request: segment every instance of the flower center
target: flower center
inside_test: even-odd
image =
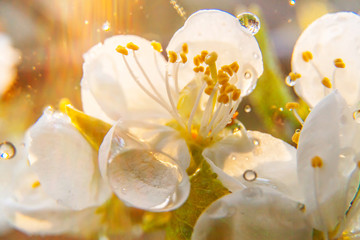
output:
[[[136,52],[140,49],[138,46],[130,42],[125,46],[119,46],[115,49],[122,54],[125,63],[132,77],[142,90],[170,113],[177,122],[181,128],[192,139],[198,141],[208,140],[220,132],[231,120],[241,100],[241,91],[237,86],[239,82],[237,75],[239,69],[239,65],[236,61],[228,65],[224,65],[217,69],[216,62],[219,55],[215,52],[210,52],[203,50],[193,58],[193,67],[194,79],[185,79],[188,83],[184,88],[180,90],[179,85],[179,69],[181,65],[191,64],[188,60],[188,46],[186,43],[182,45],[182,49],[179,53],[172,51],[168,51],[168,65],[164,76],[161,72],[157,59],[158,52],[163,52],[160,43],[152,42],[151,44],[154,50],[155,61],[159,75],[163,78],[168,99],[166,99],[158,92],[158,88],[154,86],[138,60]],[[127,60],[129,56],[129,49],[131,52],[136,64],[147,83],[146,87],[141,81],[132,69]],[[251,78],[251,73],[245,73],[244,78]],[[170,73],[168,69],[171,69]]]

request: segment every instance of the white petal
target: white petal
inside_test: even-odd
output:
[[[147,74],[149,79],[165,100],[166,93],[163,80],[165,64],[164,57],[159,53],[154,51],[149,41],[136,36],[126,35],[120,35],[106,39],[104,44],[99,44],[90,49],[84,56],[85,61],[83,67],[84,74],[81,82],[82,98],[85,113],[100,118],[106,122],[109,118],[116,122],[121,117],[132,111],[153,112],[164,114],[168,114],[162,107],[151,98],[137,85],[123,59],[122,55],[115,50],[118,45],[126,46],[127,43],[132,42],[138,45],[140,48],[136,53],[141,66]],[[129,64],[131,70],[148,91],[153,92],[141,71],[135,61],[131,51],[129,49],[129,55],[125,57]],[[162,75],[158,72],[159,68]],[[102,117],[106,114],[107,118]],[[155,55],[157,60],[155,61]]]
[[[295,90],[312,108],[324,97],[324,91],[325,87],[320,83],[324,76],[332,80],[335,75],[333,82],[333,86],[342,94],[349,105],[356,104],[360,96],[360,83],[359,79],[360,69],[360,50],[360,17],[356,14],[349,12],[340,12],[325,15],[313,22],[301,35],[295,45],[292,57],[292,71],[301,74],[301,78],[296,81]],[[334,75],[334,60],[341,57],[346,65],[345,69],[337,69]],[[313,55],[312,63],[305,62],[302,58],[303,51],[310,51]],[[321,77],[312,64],[316,66],[322,75]]]
[[[252,91],[256,84],[257,79],[262,74],[263,70],[262,56],[255,37],[245,31],[241,26],[238,19],[234,16],[228,13],[218,10],[202,10],[195,13],[188,18],[183,27],[176,32],[168,45],[167,50],[172,50],[180,53],[183,42],[189,45],[188,61],[185,65],[181,65],[179,76],[180,86],[184,87],[194,76],[192,60],[194,56],[199,54],[203,50],[210,52],[215,51],[218,55],[218,59],[216,63],[218,67],[231,64],[236,60],[240,67],[237,76],[240,81],[239,86],[243,95],[247,95]],[[251,76],[249,79],[245,79],[245,72],[250,72]]]
[[[95,207],[80,211],[75,211],[58,204],[55,200],[48,197],[41,186],[34,188],[33,189],[32,184],[37,181],[37,177],[27,166],[24,160],[23,162],[25,171],[20,175],[16,182],[11,183],[12,187],[12,193],[8,198],[1,199],[0,203],[4,208],[2,213],[13,227],[27,234],[42,234],[40,235],[51,234],[78,233],[84,234],[95,230],[99,224],[99,216],[95,214]]]
[[[306,222],[300,204],[289,199],[282,194],[272,189],[260,188],[246,188],[246,189],[232,193],[221,198],[210,205],[200,217],[197,221],[191,238],[195,240],[210,239],[222,239],[233,240],[231,239],[251,240],[256,239],[273,240],[281,239],[298,240],[312,239],[312,228]]]
[[[184,157],[188,158],[189,154],[186,148],[186,153],[178,152],[183,150],[179,137],[174,134],[174,130],[167,129],[164,126],[156,131],[156,125],[144,122],[132,122],[120,121],[110,130],[104,139],[99,151],[99,162],[102,175],[109,183],[113,190],[119,198],[128,204],[135,207],[151,211],[168,211],[176,208],[182,205],[187,198],[190,190],[190,184],[184,166],[189,164],[181,160],[177,161],[172,157]],[[171,142],[163,142],[166,140]]]
[[[9,37],[4,34],[0,33],[0,50],[1,54],[0,59],[0,96],[10,87],[16,75],[16,68],[15,70],[16,65],[19,61],[20,54],[17,50],[13,48]]]
[[[77,210],[83,209],[87,207],[100,205],[109,197],[110,191],[103,182],[97,169],[96,153],[90,145],[76,129],[72,125],[69,118],[61,113],[46,113],[29,129],[26,139],[26,145],[29,155],[29,161],[33,170],[38,174],[39,180],[47,193],[61,204]]]
[[[346,102],[336,90],[321,101],[317,105],[308,116],[305,123],[300,136],[297,155],[299,180],[302,184],[307,212],[312,215],[315,228],[326,231],[330,231],[334,229],[339,220],[344,216],[346,210],[349,206],[349,197],[348,195],[351,177],[350,177],[356,166],[354,159],[358,150],[359,136],[359,125],[352,117],[352,113],[347,106]],[[320,168],[313,168],[311,162],[314,156],[319,156],[323,161],[323,166]]]
[[[259,185],[271,186],[286,194],[293,199],[300,201],[302,200],[302,194],[298,189],[299,185],[297,180],[296,169],[296,152],[293,147],[279,139],[272,137],[271,135],[254,131],[248,131],[248,135],[245,131],[240,134],[238,133],[226,137],[205,150],[203,154],[205,158],[211,160],[218,168],[222,169],[225,173],[246,185],[250,186]],[[255,146],[252,141],[257,142]]]

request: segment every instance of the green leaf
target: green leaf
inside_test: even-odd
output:
[[[189,196],[184,205],[171,213],[171,218],[167,228],[166,237],[168,240],[173,239],[186,240],[191,239],[191,235],[196,222],[201,214],[212,202],[225,195],[230,193],[228,189],[223,186],[221,182],[217,178],[217,174],[212,171],[210,166],[203,158],[201,154],[202,151],[198,150],[199,151],[192,151],[193,155],[193,158],[201,159],[201,166],[190,178],[191,188]]]
[[[72,123],[81,133],[97,152],[105,136],[112,126],[109,124],[99,119],[87,115],[81,111],[76,109],[70,104],[67,104],[61,107],[65,110],[65,112],[70,118]]]

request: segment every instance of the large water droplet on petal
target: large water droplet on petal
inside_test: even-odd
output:
[[[296,84],[296,80],[292,80],[290,76],[287,76],[285,79],[286,86],[287,85],[289,86],[292,87]]]
[[[180,206],[187,198],[190,188],[189,181],[185,171],[170,157],[162,153],[141,149],[132,149],[122,152],[108,161],[108,176],[109,182],[116,195],[122,200],[135,207],[152,211],[167,211]]]
[[[260,27],[260,21],[258,17],[252,13],[246,12],[238,15],[237,18],[238,18],[240,23],[247,31],[249,33],[252,35],[254,35],[259,31]]]
[[[14,157],[16,153],[16,149],[14,145],[11,142],[5,141],[1,143],[0,144],[0,159],[5,160],[6,160],[10,159]]]

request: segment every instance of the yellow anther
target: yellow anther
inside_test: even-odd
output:
[[[234,62],[231,64],[230,63],[230,68],[231,68],[233,72],[237,73],[237,72],[239,69],[239,65],[236,61]]]
[[[323,162],[322,158],[318,157],[320,156],[316,156],[312,158],[311,161],[311,166],[314,168],[319,167],[317,168],[321,168],[323,166]]]
[[[208,51],[204,50],[202,52],[201,50],[201,55],[200,56],[203,62],[204,62],[207,55],[208,55]]]
[[[34,189],[40,186],[40,182],[39,181],[35,181],[32,185],[33,190]]]
[[[153,48],[155,50],[161,53],[163,50],[162,46],[159,42],[153,41],[152,40],[151,45]]]
[[[210,85],[206,87],[204,91],[207,95],[211,95],[212,91],[213,93],[214,85]]]
[[[310,51],[306,51],[302,53],[302,57],[305,62],[308,62],[313,59],[313,56],[311,52]]]
[[[226,83],[221,86],[220,91],[221,95],[223,93],[225,93],[226,87],[230,85],[227,81]]]
[[[357,166],[360,170],[360,161],[357,161]]]
[[[193,61],[195,65],[195,66],[199,66],[201,62],[201,59],[199,58],[202,58],[198,55],[196,55],[193,59]]]
[[[180,56],[182,60],[182,63],[186,63],[187,61],[187,57],[185,53],[183,52],[179,54],[181,55]]]
[[[229,96],[226,94],[221,94],[218,98],[218,102],[221,103],[225,104],[229,102]]]
[[[171,51],[169,51],[168,54],[169,61],[172,63],[175,63],[178,57],[176,53],[177,52]]]
[[[204,73],[206,75],[210,75],[210,68],[207,66]]]
[[[124,55],[128,55],[128,50],[124,47],[120,45],[118,45],[116,49],[116,51]]]
[[[299,103],[295,102],[290,102],[286,103],[285,107],[289,110],[298,109],[299,107]]]
[[[289,76],[292,81],[294,81],[302,76],[298,73],[291,72],[290,71]]]
[[[232,100],[234,101],[238,100],[241,94],[241,90],[239,89],[235,89],[233,92],[232,96]]]
[[[64,113],[66,113],[66,106],[71,105],[71,104],[70,100],[66,98],[62,98],[59,103],[59,110]]]
[[[225,93],[229,93],[234,91],[236,88],[234,85],[230,84],[226,86],[225,89]]]
[[[126,46],[127,48],[132,50],[135,51],[139,49],[139,47],[135,44],[133,42],[129,42]]]
[[[200,71],[199,68],[200,67],[194,67],[193,70],[196,74],[197,73]]]
[[[341,58],[337,58],[339,59],[335,59],[334,62],[335,67],[340,68],[345,68],[345,64]]]
[[[208,65],[212,65],[215,64],[216,61],[218,56],[216,52],[211,52],[211,53],[207,55],[205,59],[205,63]]]
[[[211,79],[208,75],[204,75],[203,78],[203,79],[207,84],[208,85],[214,85],[214,83],[213,79]]]
[[[221,69],[229,74],[229,76],[232,76],[233,75],[233,71],[229,65],[225,65],[221,67]]]
[[[199,66],[199,68],[198,66],[199,72],[204,72],[204,70],[205,70],[203,66]]]
[[[292,141],[297,144],[298,144],[299,139],[300,135],[300,132],[296,131],[293,135],[292,137]]]
[[[220,85],[222,85],[228,82],[230,78],[223,70],[219,70],[218,73],[218,81]]]
[[[182,46],[182,52],[186,54],[188,53],[188,44],[186,43],[185,42]]]
[[[330,79],[326,77],[324,77],[321,82],[326,88],[332,88],[332,85]]]

